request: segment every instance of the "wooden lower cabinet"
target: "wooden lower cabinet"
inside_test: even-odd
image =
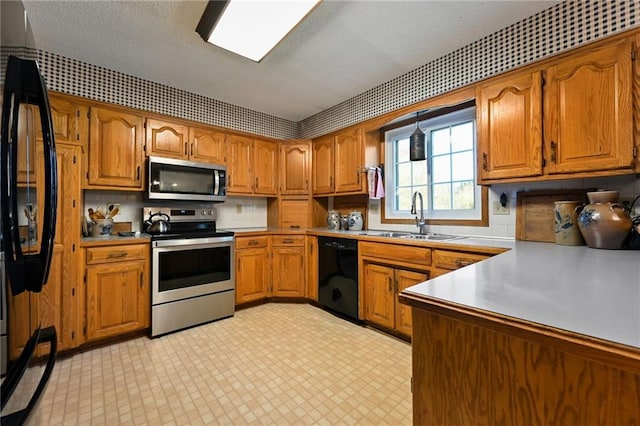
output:
[[[272,238],[272,295],[278,297],[303,297],[305,293],[306,282],[305,251],[305,237],[302,235],[274,235]]]
[[[268,297],[269,285],[269,267],[268,236],[258,236],[256,237],[236,237],[236,264],[235,268],[236,286],[236,304],[240,304],[258,300]]]
[[[365,278],[364,287],[364,297],[365,315],[364,319],[384,327],[395,330],[403,334],[410,336],[412,332],[411,311],[408,307],[399,303],[398,295],[403,289],[427,280],[430,274],[424,272],[417,272],[371,263],[366,263],[364,274]]]
[[[148,245],[134,245],[87,248],[86,259],[87,263],[86,276],[86,341],[88,342],[147,328],[150,321],[150,307],[149,270],[148,253]]]

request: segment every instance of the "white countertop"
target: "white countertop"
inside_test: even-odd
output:
[[[408,288],[404,292],[418,296],[439,299],[453,303],[517,318],[634,347],[640,348],[640,251],[602,250],[553,244],[515,241],[512,250],[486,260]],[[477,240],[476,245],[487,245],[485,240]]]

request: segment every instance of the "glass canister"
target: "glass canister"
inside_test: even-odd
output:
[[[554,210],[555,224],[555,240],[556,244],[573,246],[584,245],[585,242],[577,224],[577,218],[582,208],[581,202],[576,201],[556,201]]]
[[[345,230],[349,230],[349,219],[350,219],[349,215],[341,215],[340,218],[340,229]]]
[[[340,227],[340,216],[338,211],[336,210],[329,210],[328,213],[327,222],[329,231],[330,230],[338,230]]]
[[[363,229],[363,217],[362,213],[358,211],[355,211],[350,213],[349,220],[349,230],[358,231]]]

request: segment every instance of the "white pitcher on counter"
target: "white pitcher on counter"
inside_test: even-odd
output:
[[[349,230],[356,231],[362,230],[363,228],[363,217],[362,213],[358,211],[355,211],[350,213],[349,222]]]

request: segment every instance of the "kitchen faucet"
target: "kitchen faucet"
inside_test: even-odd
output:
[[[424,216],[423,200],[423,196],[419,191],[415,191],[412,198],[411,214],[417,214],[416,205],[416,197],[419,196],[420,206],[420,217],[416,216],[416,225],[419,229],[419,233],[423,235],[427,233],[426,230],[426,224]]]

